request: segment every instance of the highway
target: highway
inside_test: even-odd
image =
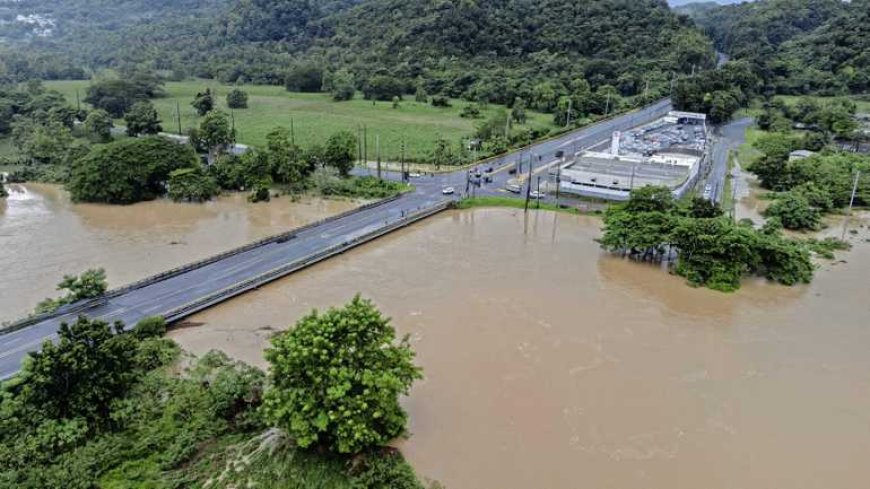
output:
[[[6,379],[18,372],[22,361],[28,353],[39,349],[43,342],[55,340],[61,322],[72,323],[79,314],[110,321],[120,320],[131,326],[146,317],[174,315],[170,318],[177,321],[185,316],[173,313],[209,297],[214,297],[245,282],[332,248],[360,239],[389,225],[400,222],[408,215],[458,197],[441,195],[442,187],[453,186],[460,193],[466,188],[467,171],[413,178],[416,190],[397,199],[302,230],[291,239],[270,243],[232,255],[174,276],[110,297],[102,303],[83,312],[57,316],[0,336],[0,379]],[[524,171],[528,171],[528,160],[538,169],[554,161],[559,150],[567,154],[584,149],[609,138],[614,130],[626,130],[664,115],[670,108],[670,101],[662,101],[649,107],[602,122],[482,163],[481,167],[494,167],[493,182],[478,191],[493,193],[504,188],[510,176],[506,170],[521,158],[525,161]],[[208,304],[212,305],[233,296],[226,295]],[[399,178],[395,173],[390,178]],[[195,312],[192,308],[187,314]]]

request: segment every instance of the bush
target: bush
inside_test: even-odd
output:
[[[393,450],[371,452],[366,455],[362,463],[360,472],[354,476],[353,489],[423,489],[413,470],[397,451]]]
[[[319,179],[317,183],[319,192],[324,196],[336,196],[352,198],[377,199],[382,199],[394,196],[400,193],[404,187],[401,183],[383,180],[370,176],[363,177],[340,178],[328,177]]]
[[[204,202],[219,194],[219,188],[214,178],[209,174],[200,166],[196,166],[189,168],[182,168],[174,171],[169,174],[168,186],[169,190],[168,195],[175,201],[198,202]]]
[[[764,212],[765,217],[777,218],[784,228],[792,230],[818,230],[821,226],[821,215],[818,209],[812,207],[806,197],[796,192],[786,192],[778,197]]]
[[[451,106],[449,99],[448,97],[438,95],[431,98],[431,105],[434,107],[447,108]]]
[[[228,93],[227,98],[227,106],[232,109],[243,109],[248,107],[248,94],[240,89],[234,88]]]

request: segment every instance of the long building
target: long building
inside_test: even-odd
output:
[[[625,132],[614,132],[610,141],[574,155],[573,160],[561,167],[560,191],[587,197],[618,201],[627,200],[632,189],[650,185],[665,186],[671,189],[678,198],[687,193],[696,183],[707,152],[708,133],[705,114],[672,112],[653,122]]]

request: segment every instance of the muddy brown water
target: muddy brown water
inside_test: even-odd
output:
[[[745,489],[866,487],[870,477],[870,302],[867,275],[870,265],[868,220],[861,221],[853,252],[841,256],[848,263],[824,262],[813,285],[787,288],[749,280],[739,293],[728,295],[691,287],[658,269],[602,255],[593,241],[601,224],[592,218],[542,213],[525,223],[521,213],[503,208],[445,213],[191,318],[193,326],[172,332],[172,337],[195,354],[218,348],[241,360],[265,367],[262,352],[275,330],[284,329],[311,309],[344,303],[359,291],[374,300],[393,320],[400,332],[410,334],[426,377],[406,400],[412,436],[398,444],[421,476],[439,481],[449,489],[578,488]]]
[[[105,267],[110,285],[118,286],[275,234],[351,209],[360,203],[309,199],[293,204],[289,198],[274,199],[271,203],[249,204],[241,194],[226,195],[206,204],[184,204],[161,200],[126,206],[114,206],[71,203],[67,194],[60,186],[29,184],[7,186],[11,196],[0,206],[0,321],[14,320],[24,316],[43,298],[58,294],[53,290],[64,274],[77,274],[89,268]]]

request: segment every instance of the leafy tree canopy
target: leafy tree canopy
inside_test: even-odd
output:
[[[339,453],[357,453],[367,448],[383,445],[404,432],[407,416],[399,403],[399,396],[407,394],[413,381],[421,377],[420,369],[413,364],[414,354],[406,338],[397,343],[394,329],[371,302],[358,296],[343,308],[333,308],[323,313],[313,312],[299,321],[294,328],[273,338],[271,348],[265,353],[270,365],[271,388],[265,394],[264,413],[271,422],[287,430],[302,447],[320,445]]]

